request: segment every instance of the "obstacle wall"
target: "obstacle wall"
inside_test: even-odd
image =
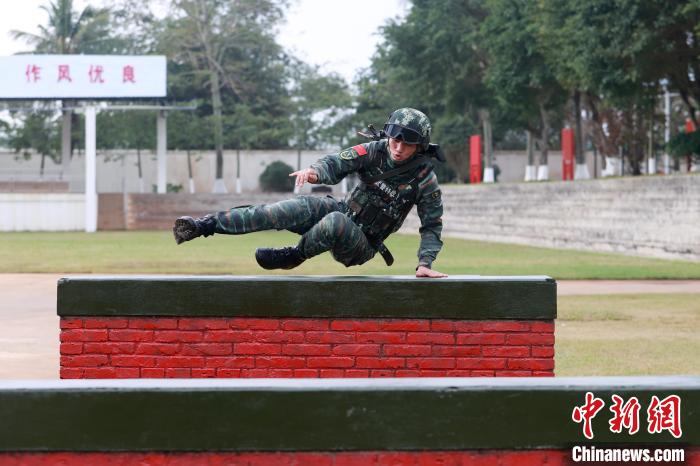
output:
[[[418,279],[414,277],[274,277],[93,277],[60,279],[58,286],[58,313],[61,318],[60,378],[195,378],[218,377],[247,378],[269,377],[322,378],[353,377],[423,377],[554,376],[554,320],[556,316],[556,283],[550,277],[499,277],[455,276],[444,279]]]
[[[400,464],[563,465],[570,464],[574,446],[655,450],[659,448],[682,450],[686,466],[700,464],[700,413],[694,408],[700,405],[700,377],[618,378],[513,379],[273,380],[76,381],[2,382],[0,391],[0,465],[112,464],[353,465]],[[594,440],[585,439],[582,424],[572,421],[572,410],[584,404],[587,391],[608,402],[614,394],[626,400],[636,396],[645,406],[653,396],[661,398],[674,394],[682,400],[678,414],[683,431],[679,439],[666,430],[648,433],[645,417],[640,417],[642,428],[632,435],[625,428],[618,434],[609,429],[610,412],[600,412],[590,420]]]

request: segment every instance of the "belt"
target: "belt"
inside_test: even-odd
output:
[[[394,262],[394,257],[381,240],[379,243],[373,242],[368,236],[367,238],[367,233],[363,231],[365,235],[370,243],[377,251],[383,258],[387,266],[391,266]],[[357,212],[352,209],[345,201],[341,201],[341,212],[345,212],[352,221],[357,224],[356,219]]]
[[[387,266],[391,266],[394,262],[394,259],[391,253],[386,247],[382,241],[376,248],[377,250],[383,258]]]

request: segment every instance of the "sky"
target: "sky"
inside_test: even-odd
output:
[[[308,63],[319,65],[324,73],[337,72],[350,83],[359,71],[368,66],[380,39],[377,29],[389,19],[404,16],[410,6],[408,0],[292,0],[285,16],[287,22],[279,29],[278,38],[280,45]],[[0,0],[0,5],[5,6],[4,12],[0,17],[0,57],[30,49],[23,42],[12,39],[9,33],[12,29],[37,33],[39,24],[46,24],[48,14],[39,7],[48,4],[48,0]],[[106,3],[102,0],[74,0],[74,8],[81,9],[88,5],[101,6]]]

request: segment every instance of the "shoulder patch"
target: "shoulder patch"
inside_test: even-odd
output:
[[[431,197],[434,199],[439,199],[441,196],[441,192],[439,189],[431,194]]]
[[[352,149],[356,151],[359,156],[362,156],[367,154],[367,150],[366,149],[362,144],[358,144],[358,145],[352,147]]]
[[[339,157],[342,159],[347,160],[351,160],[357,157],[358,156],[356,152],[352,149],[345,149],[339,153]]]

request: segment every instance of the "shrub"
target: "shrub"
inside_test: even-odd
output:
[[[448,183],[453,182],[457,179],[457,175],[454,169],[447,163],[443,163],[436,160],[432,160],[433,167],[439,183]]]
[[[260,176],[258,180],[263,191],[282,192],[291,192],[294,188],[294,178],[288,176],[295,170],[292,167],[280,161],[275,161],[268,165]]]
[[[667,146],[667,149],[672,156],[677,158],[688,157],[691,161],[700,162],[700,131],[694,131],[692,132],[681,132],[674,136],[669,142]]]

